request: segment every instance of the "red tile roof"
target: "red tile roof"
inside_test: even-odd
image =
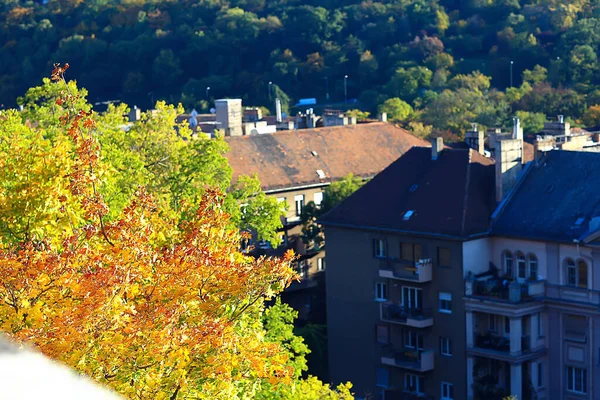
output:
[[[428,142],[412,135],[405,130],[388,123],[376,122],[377,123],[362,124],[278,132],[274,134],[228,137],[226,139],[230,147],[227,157],[233,170],[233,181],[240,175],[257,173],[261,182],[263,190],[267,191],[335,181],[351,173],[361,177],[372,177],[381,171],[414,146],[431,146]],[[325,178],[319,179],[318,170],[324,171]]]

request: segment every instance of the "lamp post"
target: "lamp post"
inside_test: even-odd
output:
[[[272,83],[273,85],[272,81],[269,81],[268,91],[269,97],[269,101],[273,100],[272,99]]]
[[[206,90],[206,97],[208,101],[209,99],[209,92],[211,88],[209,87],[207,87]]]
[[[347,83],[348,75],[345,75],[344,78],[344,102],[347,103]]]
[[[510,86],[512,89],[513,85],[513,65],[514,63],[511,59],[510,64]]]
[[[329,98],[328,81],[328,77],[327,76],[324,78],[326,82],[326,99],[328,102]]]

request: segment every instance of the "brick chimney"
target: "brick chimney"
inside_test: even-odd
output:
[[[437,137],[432,143],[432,160],[437,160],[442,151],[444,147],[443,138],[441,137]]]

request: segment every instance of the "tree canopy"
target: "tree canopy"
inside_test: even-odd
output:
[[[207,110],[215,98],[240,96],[245,103],[273,107],[274,97],[281,97],[285,108],[299,98],[313,97],[322,102],[341,103],[346,91],[353,107],[373,114],[389,98],[401,98],[416,111],[412,117],[439,130],[451,129],[460,135],[473,121],[486,126],[508,124],[517,110],[554,116],[558,112],[579,120],[590,105],[597,104],[600,81],[598,53],[600,22],[597,3],[578,0],[563,2],[552,0],[477,1],[463,2],[445,0],[369,1],[314,0],[309,2],[252,0],[202,1],[113,0],[26,2],[0,0],[0,35],[4,44],[0,50],[0,104],[14,105],[14,99],[34,81],[42,78],[52,62],[69,61],[75,65],[69,75],[94,94],[92,103],[116,99],[145,108],[153,107],[157,99]]]
[[[0,199],[3,204],[0,235],[0,274],[4,279],[0,292],[0,329],[15,338],[33,343],[44,352],[130,398],[178,399],[182,398],[231,399],[251,398],[267,392],[275,398],[297,398],[298,393],[307,393],[306,398],[351,399],[349,384],[333,389],[314,378],[301,379],[307,351],[301,339],[290,334],[294,313],[278,303],[265,313],[265,301],[275,298],[296,276],[292,269],[293,254],[288,253],[282,258],[252,258],[239,251],[242,236],[228,211],[228,200],[238,209],[237,199],[221,190],[229,184],[209,159],[222,157],[222,142],[190,138],[184,146],[185,130],[173,131],[174,106],[159,105],[157,114],[142,117],[142,125],[116,129],[126,107],[115,108],[102,117],[88,110],[82,91],[63,80],[67,66],[56,65],[52,75],[55,82],[27,93],[31,98],[22,112],[11,110],[0,117]],[[198,169],[204,176],[188,175],[184,148],[192,149],[199,163]],[[45,93],[34,101],[35,93]]]

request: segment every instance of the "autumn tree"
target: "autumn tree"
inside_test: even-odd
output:
[[[102,117],[77,107],[80,98],[63,79],[66,66],[55,65],[53,76],[58,93],[55,103],[59,115],[54,138],[44,135],[44,129],[23,124],[15,110],[2,117],[3,132],[11,131],[20,138],[21,170],[1,168],[0,197],[6,214],[17,214],[23,209],[38,213],[36,227],[14,240],[15,230],[6,228],[0,232],[3,244],[0,248],[0,295],[4,300],[0,305],[0,328],[15,338],[31,342],[47,355],[61,361],[130,398],[176,399],[191,398],[224,399],[251,398],[265,388],[288,391],[316,384],[313,378],[306,381],[297,379],[303,364],[291,362],[287,342],[270,337],[261,319],[265,300],[274,298],[295,277],[290,265],[294,255],[288,254],[282,259],[249,257],[239,252],[240,233],[231,223],[225,207],[226,197],[219,188],[205,186],[195,202],[180,201],[178,213],[157,193],[138,185],[121,211],[112,214],[104,195],[105,181],[125,171],[104,160]],[[351,398],[347,385],[334,390],[319,382],[310,393],[321,391],[332,399]],[[8,137],[4,133],[0,138],[1,160],[15,148],[7,149]],[[43,196],[35,206],[24,204],[37,195]],[[27,227],[27,222],[18,220],[8,227]]]

